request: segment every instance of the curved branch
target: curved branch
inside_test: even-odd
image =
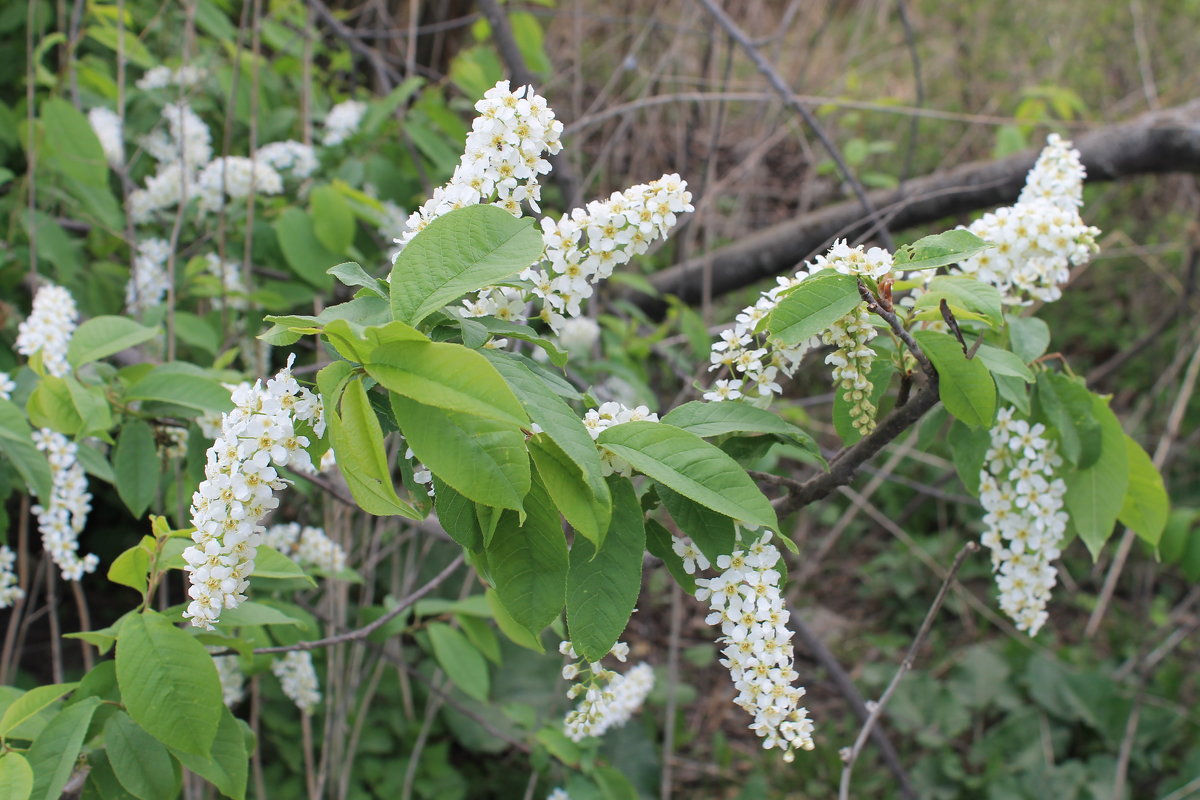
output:
[[[848,200],[753,233],[728,246],[678,264],[654,275],[650,281],[659,293],[675,295],[691,305],[700,303],[700,275],[706,265],[712,270],[712,297],[716,297],[763,279],[790,271],[837,238],[859,239],[873,226],[858,200]],[[1110,181],[1137,175],[1177,172],[1200,172],[1200,99],[1175,108],[1144,114],[1130,121],[1098,128],[1075,139],[1090,182]],[[974,162],[908,181],[900,190],[876,190],[867,195],[894,231],[934,222],[948,216],[1014,203],[1039,152],[1029,150],[999,160]],[[653,317],[661,317],[668,307],[663,299],[630,293],[629,299]]]

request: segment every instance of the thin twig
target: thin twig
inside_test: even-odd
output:
[[[866,235],[877,232],[889,251],[894,249],[894,243],[886,226],[879,217],[878,211],[837,147],[808,107],[797,100],[790,87],[739,27],[714,0],[697,0],[742,48],[789,108],[802,117],[826,150],[873,224],[872,230],[867,231]]]
[[[853,767],[873,729],[882,715],[886,706],[905,674],[912,669],[917,655],[926,638],[954,580],[955,576],[969,555],[979,550],[979,543],[970,540],[960,550],[950,568],[905,657],[891,681],[878,701],[869,707],[870,714],[859,733],[849,753],[845,758],[839,788],[839,800],[848,800]]]

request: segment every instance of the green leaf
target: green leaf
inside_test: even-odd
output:
[[[27,401],[26,408],[31,423],[38,428],[47,428],[74,436],[84,427],[84,421],[76,407],[70,388],[65,379],[46,374],[38,383]]]
[[[151,556],[146,545],[148,539],[152,548],[154,543],[150,537],[143,537],[142,542],[124,551],[111,563],[106,576],[110,581],[132,588],[140,594],[144,594],[148,586],[148,574]]]
[[[487,589],[485,593],[486,600],[501,631],[514,643],[538,653],[544,653],[545,649],[542,645],[538,635],[516,622],[494,589]]]
[[[468,640],[463,634],[446,624],[434,623],[429,626],[427,630],[435,657],[439,665],[456,686],[470,696],[482,702],[487,702],[490,685],[488,666],[483,656]]]
[[[80,419],[80,424],[74,435],[81,437],[95,435],[108,439],[107,432],[113,425],[112,413],[104,387],[93,385],[85,386],[69,374],[64,380],[72,403]]]
[[[329,252],[339,255],[345,254],[353,242],[356,226],[353,212],[345,197],[334,187],[327,185],[312,188],[309,197],[309,214],[312,220],[312,228],[316,238]]]
[[[16,699],[6,709],[0,719],[0,738],[7,737],[19,726],[35,716],[60,698],[71,692],[78,686],[77,682],[46,685],[33,688]]]
[[[221,614],[220,625],[234,627],[238,626],[283,625],[304,626],[304,622],[286,614],[275,607],[247,600],[234,608],[224,609]]]
[[[399,394],[391,394],[391,400],[397,423],[416,457],[439,478],[473,501],[498,508],[519,509],[530,486],[530,465],[524,434],[510,423],[419,403]]]
[[[736,532],[733,520],[727,516],[715,512],[660,484],[656,484],[658,496],[680,530],[694,541],[696,545],[709,561],[715,564],[719,556],[731,554],[735,548]]]
[[[316,581],[304,571],[296,562],[270,546],[260,545],[255,558],[255,567],[250,577],[286,580],[299,579],[307,581],[311,586],[316,587]],[[227,619],[222,613],[222,622]]]
[[[67,352],[68,362],[75,368],[106,357],[143,343],[161,335],[162,331],[158,328],[145,327],[126,317],[108,316],[98,316],[85,321],[72,335]]]
[[[119,496],[136,518],[141,518],[157,493],[161,471],[154,434],[149,424],[139,419],[131,419],[122,428],[113,455],[114,473],[117,479],[115,483]]]
[[[815,273],[795,287],[782,294],[777,305],[767,318],[766,329],[784,346],[793,346],[805,341],[828,329],[833,323],[854,309],[862,302],[856,278],[836,272],[831,269],[824,269]]]
[[[69,101],[59,98],[51,98],[42,102],[41,117],[45,149],[39,162],[69,180],[100,187],[107,186],[109,168],[103,150],[85,115],[74,107]]]
[[[1025,363],[1014,353],[983,343],[978,349],[975,357],[981,360],[994,376],[1008,376],[1018,378],[1027,383],[1034,383],[1036,379],[1032,372]]]
[[[587,538],[576,538],[570,552],[566,600],[567,618],[571,641],[577,653],[590,662],[598,662],[607,654],[625,629],[639,597],[646,537],[642,512],[637,495],[629,479],[613,478],[609,481],[613,502],[611,525],[598,550]]]
[[[698,503],[733,519],[778,531],[778,522],[770,502],[737,462],[719,449],[693,434],[667,424],[644,421],[634,421],[612,426],[601,433],[597,441],[600,446],[631,464],[638,471]]]
[[[1050,341],[1049,329],[1045,322],[1035,317],[1008,317],[1010,345],[1011,349],[1021,360],[1027,364],[1035,360],[1045,353]]]
[[[382,429],[368,398],[361,377],[347,383],[340,399],[325,395],[325,406],[331,444],[336,454],[344,477],[355,499],[364,510],[377,516],[398,515],[420,520],[423,516],[413,507],[399,498],[395,491],[384,447]]]
[[[989,427],[995,414],[997,392],[991,374],[981,360],[966,358],[957,340],[952,335],[931,331],[915,331],[914,337],[939,374],[939,396],[947,411],[970,427]]]
[[[993,378],[996,384],[1001,405],[1011,405],[1027,417],[1032,415],[1032,407],[1028,384],[1022,378],[1005,375],[1001,375],[993,372]]]
[[[371,137],[378,132],[379,127],[390,117],[424,84],[424,79],[418,76],[411,76],[401,83],[384,97],[371,101],[360,125],[360,129],[365,137]]]
[[[784,441],[793,443],[814,455],[823,464],[820,448],[809,434],[769,411],[742,403],[723,402],[719,403],[693,401],[681,405],[662,417],[661,421],[692,433],[703,438],[708,438],[731,433],[773,435]]]
[[[333,283],[327,274],[328,269],[339,262],[339,256],[325,247],[315,233],[313,219],[299,208],[289,207],[278,217],[273,226],[276,237],[288,265],[296,275],[317,289],[328,291]]]
[[[1118,420],[1111,410],[1106,399],[1092,394],[1092,415],[1100,423],[1101,443],[1099,456],[1091,466],[1065,475],[1066,489],[1065,504],[1075,528],[1095,559],[1111,534],[1118,515],[1122,509],[1129,480],[1129,459],[1125,435]]]
[[[515,429],[528,425],[529,417],[510,387],[489,360],[478,352],[454,343],[400,341],[379,346],[371,353],[369,362],[364,365],[369,375],[390,391],[426,405],[499,421]]]
[[[459,493],[435,475],[434,480],[435,493],[434,498],[438,519],[445,531],[460,545],[470,551],[479,551],[483,546],[483,536],[476,513],[476,504]]]
[[[117,678],[127,712],[138,724],[162,743],[181,751],[203,755],[209,752],[215,738],[223,705],[221,689],[215,666],[205,648],[192,636],[176,627],[162,615],[150,610],[125,619],[120,629],[116,651]]]
[[[646,548],[653,555],[662,560],[677,583],[687,592],[694,595],[696,590],[695,578],[684,570],[682,558],[673,551],[673,541],[670,532],[658,522],[649,518],[645,521],[646,541]]]
[[[33,742],[26,756],[34,775],[34,784],[30,797],[34,800],[59,800],[63,789],[72,774],[92,717],[101,702],[97,697],[90,697],[66,708],[52,719]]]
[[[491,205],[477,205],[456,210],[434,220],[402,250],[395,263],[391,277],[391,304],[394,318],[415,326],[429,315],[462,295],[510,278],[535,263],[541,256],[543,249],[542,239],[530,218],[516,218],[499,208]]]
[[[364,287],[380,298],[385,300],[389,299],[388,288],[385,283],[371,276],[356,262],[347,262],[328,268],[327,273],[335,277],[344,285],[351,287]]]
[[[224,795],[235,800],[245,800],[248,777],[248,755],[242,727],[223,703],[220,708],[220,720],[211,751],[205,757],[173,749],[174,754],[185,767],[211,783]]]
[[[989,429],[985,428],[972,429],[956,420],[949,430],[948,438],[956,471],[965,489],[975,496],[979,494],[982,470],[991,438]]]
[[[44,454],[37,450],[31,439],[32,430],[25,416],[17,406],[8,400],[0,399],[0,452],[9,459],[31,492],[41,499],[47,499],[51,496],[53,480],[49,464]]]
[[[88,755],[87,761],[89,769],[88,777],[83,798],[90,800],[138,800],[122,786],[114,773],[105,749],[93,749]]]
[[[180,789],[181,776],[177,767],[166,747],[137,724],[124,712],[118,711],[109,718],[104,730],[106,749],[112,770],[121,784],[128,792],[141,800],[158,800],[175,796]]]
[[[916,301],[914,308],[919,309],[929,308],[938,309],[943,298],[953,312],[957,313],[961,310],[980,315],[994,327],[1002,326],[1004,319],[1000,294],[995,287],[972,278],[961,276],[938,276],[929,282],[927,290]]]
[[[506,510],[500,517],[496,532],[485,549],[496,592],[504,608],[516,624],[530,632],[540,632],[556,618],[564,605],[568,563],[568,552],[558,513],[545,489],[535,477],[525,502],[526,521],[520,525],[516,511]]]
[[[1157,547],[1170,514],[1170,502],[1161,475],[1144,449],[1127,434],[1125,440],[1127,449],[1129,482],[1121,510],[1118,514],[1118,519],[1152,547]]]
[[[528,443],[529,451],[539,474],[555,504],[574,529],[597,546],[602,546],[612,513],[611,498],[607,484],[601,482],[603,493],[599,494],[577,466],[554,440],[545,434],[539,434],[530,438]]]
[[[0,757],[0,796],[12,800],[27,800],[33,791],[34,781],[33,771],[24,756],[16,752],[9,752]]]
[[[894,269],[907,271],[929,269],[959,263],[981,251],[994,246],[967,230],[958,229],[924,237],[910,244],[901,246],[894,255]]]
[[[131,386],[126,393],[126,400],[151,400],[169,403],[204,412],[220,413],[230,411],[233,406],[230,391],[215,378],[194,372],[179,364],[165,364],[155,368]]]
[[[1061,453],[1068,462],[1080,469],[1085,469],[1094,464],[1101,451],[1101,431],[1099,423],[1092,411],[1092,395],[1081,381],[1056,372],[1041,372],[1037,377],[1035,393],[1036,404],[1035,410],[1039,416],[1057,435]]]

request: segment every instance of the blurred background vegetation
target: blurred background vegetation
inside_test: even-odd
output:
[[[1096,612],[1113,548],[1095,565],[1079,543],[1066,550],[1047,628],[1034,641],[1015,632],[996,610],[986,558],[968,561],[917,664],[888,709],[883,726],[917,795],[924,798],[1200,798],[1199,574],[1186,567],[1200,508],[1200,404],[1193,393],[1199,332],[1195,291],[1200,202],[1193,163],[1174,173],[1087,187],[1083,217],[1104,231],[1101,254],[1075,275],[1061,302],[1041,312],[1069,368],[1112,395],[1125,426],[1151,453],[1166,438],[1165,478],[1175,506],[1162,564],[1136,544],[1109,603]],[[84,109],[113,102],[149,66],[196,64],[211,76],[188,100],[213,130],[216,152],[246,153],[248,142],[307,136],[313,120],[341,99],[377,99],[353,143],[323,157],[322,176],[363,194],[357,201],[414,209],[456,164],[477,96],[511,71],[481,10],[469,0],[83,2],[11,0],[0,8],[0,237],[0,302],[6,342],[15,337],[15,308],[29,307],[30,208],[53,224],[32,244],[48,276],[72,289],[86,314],[121,313],[129,244],[49,160],[31,171],[25,125],[53,95]],[[741,0],[727,10],[819,119],[865,186],[893,188],[914,177],[1040,145],[1054,130],[1070,136],[1196,98],[1198,0],[1009,1]],[[681,595],[655,561],[629,634],[634,657],[655,663],[660,681],[645,714],[606,737],[598,758],[618,768],[643,797],[762,798],[835,796],[840,748],[851,743],[861,723],[829,666],[835,658],[864,697],[876,697],[891,678],[958,548],[979,533],[980,509],[961,487],[936,414],[874,461],[848,492],[806,508],[787,522],[801,551],[790,559],[789,599],[826,654],[797,640],[797,657],[818,729],[818,749],[787,766],[760,749],[741,716],[700,605]],[[613,283],[629,291],[645,288],[647,274],[851,195],[805,123],[782,104],[737,45],[691,0],[513,0],[502,5],[526,68],[564,123],[568,181],[547,187],[543,207],[554,210],[674,171],[688,179],[697,207],[666,247]],[[566,710],[557,664],[499,640],[490,705],[457,694],[443,704],[431,659],[395,639],[368,652],[333,650],[320,669],[330,702],[316,721],[331,797],[537,798],[571,778],[572,747],[530,737],[535,721]],[[231,320],[193,269],[179,272],[180,358],[255,372],[252,338],[267,313],[311,313],[332,302],[333,283],[301,282],[275,223],[304,197],[283,198],[227,235],[256,265],[247,309]],[[706,362],[710,328],[726,323],[765,286],[761,284],[653,319],[614,293],[597,304],[605,346],[580,372],[586,381],[617,380],[633,398],[661,409],[689,393],[696,366]],[[450,556],[412,532],[383,531],[331,504],[323,522],[353,550],[365,583],[298,595],[299,604],[354,620],[380,613],[384,595],[436,571]],[[255,681],[254,723],[262,737],[256,781],[264,798],[304,796],[295,712],[270,680]],[[815,367],[790,387],[788,415],[832,449],[838,446],[825,370]],[[106,562],[143,533],[111,493],[99,492],[89,544]],[[856,769],[855,797],[901,797],[896,778],[871,745]],[[375,275],[383,272],[389,243],[356,207],[355,253]],[[97,626],[112,621],[129,600],[97,574],[86,585]],[[41,682],[48,635],[30,631],[20,682]],[[760,467],[800,475],[813,468],[797,454],[776,447]],[[923,231],[893,231],[901,241],[970,221],[968,212]],[[182,470],[182,492],[195,485],[195,461]],[[70,609],[62,608],[64,630],[79,628]],[[157,113],[133,103],[130,117]]]

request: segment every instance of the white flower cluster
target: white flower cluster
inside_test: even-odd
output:
[[[0,609],[7,608],[23,598],[25,594],[18,584],[18,579],[14,569],[16,557],[13,551],[6,545],[0,545]]]
[[[324,121],[325,131],[322,142],[326,146],[333,146],[343,143],[357,130],[367,109],[367,104],[361,101],[347,100],[333,106],[328,113]]]
[[[97,555],[89,554],[80,559],[78,552],[78,537],[85,527],[91,508],[91,496],[84,470],[77,460],[78,446],[62,434],[43,427],[31,435],[36,448],[46,454],[52,473],[51,497],[31,509],[37,517],[44,549],[60,569],[64,580],[79,581],[85,573],[94,572],[99,562]]]
[[[123,166],[125,159],[123,136],[123,124],[119,115],[106,107],[95,107],[88,112],[88,120],[92,129],[100,143],[106,159],[113,168],[118,169]]]
[[[267,144],[257,150],[256,159],[279,172],[288,172],[294,177],[303,179],[311,176],[319,166],[315,150],[311,146],[292,140],[283,140]]]
[[[247,291],[242,274],[242,268],[239,262],[227,260],[222,261],[217,253],[209,253],[205,255],[207,272],[220,282],[225,294],[211,298],[212,305],[218,309],[225,307],[237,310],[241,310],[247,307]]]
[[[0,399],[7,400],[11,400],[11,395],[16,387],[15,383],[7,372],[0,372]]]
[[[289,651],[283,658],[275,660],[272,665],[272,670],[278,679],[286,696],[304,713],[310,713],[315,706],[321,702],[321,696],[318,680],[310,651]]]
[[[601,433],[612,426],[634,421],[642,421],[659,422],[658,414],[650,412],[647,406],[640,405],[632,409],[618,402],[610,401],[601,404],[597,409],[591,409],[586,412],[583,421],[585,427],[592,439],[596,440]],[[627,476],[632,475],[632,467],[623,459],[605,450],[600,451],[602,471],[604,475],[616,474]]]
[[[604,668],[599,662],[590,664],[580,659],[564,665],[562,673],[565,680],[580,678],[580,682],[572,685],[568,692],[570,700],[583,694],[583,699],[575,709],[567,713],[564,719],[565,734],[573,741],[580,742],[585,738],[602,736],[607,730],[624,725],[641,706],[654,684],[653,668],[647,663],[638,664],[623,674]],[[623,663],[628,656],[629,646],[618,641],[609,653]],[[562,641],[559,652],[571,659],[579,659],[569,641]]]
[[[531,284],[533,293],[543,305],[539,315],[556,333],[563,331],[566,317],[580,317],[582,302],[593,295],[593,286],[610,277],[615,268],[646,252],[655,240],[666,237],[677,222],[677,215],[694,210],[686,183],[676,174],[669,174],[647,184],[639,184],[611,194],[607,200],[589,202],[585,209],[576,208],[556,221],[548,216],[541,219],[544,248],[542,259],[519,275]],[[483,316],[487,309],[487,293],[480,293],[481,309],[468,302],[468,316]]]
[[[346,555],[341,546],[331,540],[322,529],[311,526],[303,526],[295,522],[273,525],[266,531],[262,543],[275,549],[286,555],[299,561],[302,565],[316,567],[330,573],[336,573],[346,568]]]
[[[159,66],[150,68],[136,84],[139,89],[146,90],[165,88],[176,86],[185,88],[197,84],[207,76],[207,72],[201,68],[189,65],[185,65],[173,70],[166,66]]]
[[[1085,224],[1079,214],[1085,172],[1077,152],[1068,142],[1053,134],[1029,175],[1016,205],[998,209],[973,222],[967,230],[996,245],[960,263],[958,271],[997,286],[1007,305],[1029,305],[1034,299],[1050,303],[1061,297],[1061,286],[1068,280],[1071,266],[1085,263],[1098,248],[1099,229]]]
[[[566,790],[560,787],[556,787],[547,795],[546,800],[572,800],[566,791]]]
[[[500,81],[474,105],[479,114],[473,121],[463,154],[449,182],[435,190],[430,198],[408,218],[404,232],[395,241],[401,249],[433,220],[453,210],[486,202],[493,202],[516,216],[521,216],[521,201],[528,201],[535,210],[540,197],[539,176],[550,172],[550,163],[541,157],[546,152],[553,154],[560,151],[562,125],[544,99],[526,85],[510,92],[508,81]]]
[[[36,292],[29,317],[19,324],[15,350],[28,358],[40,352],[43,364],[47,373],[57,377],[65,377],[71,369],[66,358],[68,344],[75,329],[78,316],[76,305],[70,293],[64,288],[53,285],[44,285]]]
[[[690,538],[673,536],[672,549],[682,560],[684,571],[690,575],[694,574],[698,569],[703,571],[709,569],[711,565],[709,561]]]
[[[139,140],[140,145],[159,163],[156,174],[147,178],[145,187],[133,190],[129,196],[129,209],[132,220],[139,225],[152,221],[158,212],[187,202],[195,192],[196,172],[204,167],[212,158],[211,132],[201,118],[185,103],[168,103],[161,113],[169,130],[158,129]]]
[[[713,579],[696,579],[696,599],[709,601],[711,612],[706,619],[707,624],[720,626],[722,635],[717,641],[724,644],[722,665],[729,669],[738,694],[734,701],[755,718],[750,727],[763,740],[764,749],[781,748],[785,761],[792,762],[795,748],[813,750],[813,725],[805,708],[798,706],[806,691],[792,684],[800,677],[794,668],[792,633],[787,627],[790,615],[780,594],[780,573],[774,569],[780,558],[779,550],[769,543],[772,535],[768,530],[745,548],[719,558],[717,565],[723,572]]]
[[[985,511],[982,543],[991,551],[1002,610],[1015,621],[1017,628],[1034,636],[1049,617],[1045,609],[1056,581],[1057,569],[1050,563],[1061,555],[1060,545],[1069,518],[1064,508],[1065,482],[1056,475],[1062,462],[1054,442],[1045,437],[1045,426],[1014,418],[1014,408],[1000,409],[991,432],[991,442],[980,477],[980,499]]]
[[[294,355],[273,379],[233,390],[234,410],[222,416],[220,435],[208,450],[205,477],[192,498],[191,514],[194,544],[182,553],[188,565],[191,602],[182,616],[191,619],[194,626],[211,629],[223,608],[234,608],[244,600],[258,545],[266,528],[259,523],[279,502],[272,492],[287,485],[275,468],[286,466],[294,470],[312,470],[307,448],[310,439],[296,431],[297,422],[308,422],[318,438],[324,433],[323,411],[319,397],[297,383],[290,370]]]
[[[212,656],[219,677],[224,705],[231,707],[235,705],[244,698],[244,693],[245,674],[241,671],[238,661],[238,657],[234,655]]]
[[[162,458],[182,458],[186,456],[189,435],[187,427],[159,426],[155,428],[157,451]]]
[[[139,313],[162,302],[169,289],[169,279],[165,268],[171,253],[169,241],[158,237],[140,240],[137,244],[131,277],[126,287],[126,307],[132,313]]]
[[[558,342],[561,347],[576,357],[583,357],[590,353],[600,336],[600,326],[592,317],[581,316],[565,320],[558,333]]]
[[[849,412],[853,427],[864,436],[874,430],[876,423],[876,410],[871,399],[873,386],[869,378],[870,370],[876,354],[868,344],[878,334],[871,322],[871,315],[864,303],[832,324],[821,336],[822,342],[837,347],[835,351],[826,356],[825,363],[833,365],[832,377],[850,407]]]
[[[775,286],[763,293],[755,304],[746,307],[736,316],[734,326],[724,331],[711,347],[709,372],[726,369],[730,377],[716,380],[703,399],[713,402],[740,400],[762,403],[783,390],[777,379],[780,374],[790,379],[808,351],[817,344],[816,338],[787,348],[769,335],[757,329],[778,304],[780,296],[821,269],[830,268],[843,274],[879,278],[891,271],[893,263],[891,254],[881,248],[849,247],[845,240],[837,240],[827,253],[806,264],[790,278],[779,277]],[[841,382],[841,371],[850,365],[850,359],[836,355],[826,361],[835,365],[834,380]],[[824,343],[841,345],[839,340],[844,339],[849,316],[838,322],[844,327]],[[864,350],[870,334],[860,347],[849,348],[851,352]],[[838,365],[838,360],[846,360],[848,364]]]
[[[215,159],[205,165],[196,178],[196,192],[199,198],[199,209],[201,213],[216,212],[224,206],[226,195],[230,200],[244,199],[254,195],[277,195],[283,191],[283,181],[281,175],[263,159],[252,159],[240,156],[228,156]]]

